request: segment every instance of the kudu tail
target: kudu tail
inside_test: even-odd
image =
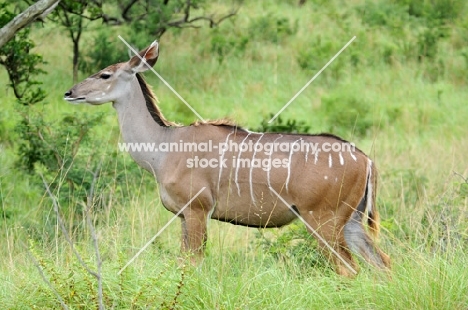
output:
[[[366,198],[365,196],[366,202],[366,208],[365,212],[367,212],[367,223],[369,227],[369,231],[371,235],[375,238],[377,238],[380,231],[380,227],[379,223],[380,221],[379,214],[376,208],[376,200],[377,178],[377,170],[374,165],[372,161],[368,158],[368,172],[366,188]]]
[[[374,265],[384,269],[390,267],[390,258],[374,244],[373,239],[378,238],[379,228],[379,216],[375,206],[377,178],[377,170],[370,159],[368,159],[367,178],[365,191],[364,195],[359,204],[356,211],[352,213],[350,220],[344,225],[344,238],[350,250],[364,258],[365,260]],[[367,234],[362,224],[364,215],[369,228],[368,231],[372,236],[372,238]]]

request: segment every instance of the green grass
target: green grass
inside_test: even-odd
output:
[[[119,277],[116,272],[173,216],[162,207],[153,177],[140,171],[126,154],[105,157],[107,164],[115,169],[116,179],[99,179],[101,207],[94,215],[103,263],[104,300],[108,308],[246,309],[468,309],[468,226],[466,220],[468,213],[467,184],[459,175],[468,176],[467,99],[468,68],[461,53],[466,47],[466,13],[447,24],[451,35],[439,42],[437,59],[419,61],[415,55],[422,25],[416,20],[403,21],[400,27],[378,26],[363,21],[357,10],[369,1],[309,1],[300,9],[294,1],[246,1],[234,22],[226,21],[217,31],[237,47],[244,35],[249,40],[245,48],[228,49],[222,57],[212,49],[213,30],[205,28],[170,31],[161,39],[161,55],[155,68],[205,119],[215,119],[227,116],[248,128],[258,128],[262,120],[277,112],[321,67],[353,36],[358,37],[345,52],[284,111],[282,118],[307,122],[312,132],[333,131],[354,142],[375,160],[380,171],[378,201],[382,222],[381,246],[392,258],[392,271],[387,276],[361,263],[362,271],[354,280],[344,279],[334,274],[326,263],[310,266],[298,263],[297,256],[279,260],[259,245],[258,230],[211,221],[209,225],[209,240],[206,259],[200,267],[181,266],[178,258],[181,227],[175,222]],[[61,308],[54,293],[42,279],[29,255],[34,255],[53,287],[72,309],[96,308],[97,281],[80,266],[58,227],[49,197],[35,176],[26,174],[16,168],[17,155],[15,125],[20,118],[11,91],[5,86],[0,89],[2,108],[0,112],[0,203],[3,215],[0,220],[0,304],[7,309]],[[48,121],[58,121],[65,114],[106,113],[101,125],[92,128],[94,144],[115,152],[119,131],[116,114],[110,104],[98,107],[68,105],[61,97],[73,85],[71,70],[71,46],[63,31],[46,23],[44,28],[36,27],[33,32],[36,49],[48,62],[41,80],[48,93],[46,103],[29,108],[30,116],[42,113]],[[84,260],[94,269],[94,254],[88,228],[81,212],[82,204],[77,198],[76,203],[63,208],[64,222]],[[174,94],[150,72],[146,77],[160,100],[161,109],[168,119],[187,124],[197,119]],[[268,31],[252,28],[268,13],[288,18],[292,29],[297,21],[297,32],[271,39]],[[99,27],[95,25],[84,36],[84,45],[89,44]],[[230,7],[218,1],[212,8],[219,11]],[[79,152],[77,159],[91,160],[89,153]],[[8,84],[6,73],[0,70],[1,85]],[[114,44],[120,44],[116,36],[126,30],[115,28]],[[124,169],[117,170],[119,160],[125,164]],[[437,63],[443,63],[443,70],[437,71]],[[397,16],[393,23],[400,24]]]

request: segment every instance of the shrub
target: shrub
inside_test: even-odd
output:
[[[405,7],[409,15],[418,18],[435,21],[440,24],[449,23],[463,15],[464,11],[466,7],[466,2],[463,0],[394,0],[394,2],[401,5]]]
[[[309,48],[301,49],[297,57],[298,64],[302,69],[311,73],[317,73],[342,47],[342,41],[334,39],[323,39],[319,34],[307,47]],[[338,56],[321,74],[320,78],[315,83],[322,83],[320,81],[339,80],[344,71],[347,64],[352,62],[357,63],[357,59],[350,60],[350,55],[345,52]]]
[[[405,6],[399,4],[386,1],[379,2],[371,1],[366,1],[363,5],[356,7],[357,11],[363,22],[363,23],[373,27],[378,26],[388,27],[393,28],[397,28],[402,27],[404,23],[408,22],[408,15]]]
[[[86,201],[95,174],[98,173],[99,179],[95,192],[110,194],[108,188],[109,184],[114,184],[123,178],[125,173],[129,173],[128,168],[124,166],[121,156],[117,156],[117,150],[113,151],[109,150],[93,128],[102,122],[103,114],[90,115],[84,114],[80,115],[74,114],[64,116],[60,121],[48,122],[40,115],[31,116],[18,124],[16,130],[19,136],[18,149],[19,159],[17,163],[18,168],[31,174],[37,188],[44,189],[43,176],[63,206],[80,205],[80,202]],[[101,194],[98,205],[104,204],[107,198]]]
[[[298,23],[297,19],[293,24],[287,17],[280,17],[275,15],[271,13],[265,15],[252,20],[249,25],[249,33],[250,37],[254,40],[267,41],[265,42],[277,43],[286,37],[297,33],[298,27]]]
[[[350,96],[339,94],[336,95],[331,95],[322,97],[321,112],[326,123],[327,130],[340,136],[349,136],[349,132],[353,131],[354,135],[364,137],[369,130],[374,125],[370,114],[370,106],[365,100]]]
[[[312,267],[325,267],[327,264],[318,247],[317,241],[311,236],[302,222],[298,221],[278,230],[260,230],[257,234],[258,237],[255,242],[257,246],[261,247],[262,251],[272,256],[277,260],[287,262],[297,266],[302,266],[306,269]]]
[[[92,74],[110,65],[127,60],[126,46],[119,39],[117,43],[115,37],[108,28],[101,28],[93,39],[93,43],[88,46],[82,53],[83,60],[79,64],[79,70],[87,74]]]
[[[305,121],[299,121],[292,119],[288,119],[285,123],[279,115],[271,124],[267,122],[272,118],[273,118],[274,114],[270,114],[269,118],[264,118],[261,123],[260,127],[259,127],[254,131],[263,132],[267,132],[290,133],[306,133],[310,131],[310,126],[306,125]]]
[[[224,61],[225,57],[238,54],[242,54],[244,52],[249,40],[247,36],[234,32],[234,33],[228,30],[230,28],[216,28],[213,32],[210,42],[210,52],[214,54],[217,58],[219,63],[221,63]]]

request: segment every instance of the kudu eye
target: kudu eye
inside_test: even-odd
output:
[[[110,78],[111,75],[106,73],[102,73],[100,76],[101,79],[106,79]]]

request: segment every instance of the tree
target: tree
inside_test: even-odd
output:
[[[102,4],[96,1],[78,0],[62,0],[59,4],[57,9],[50,16],[51,20],[60,24],[65,27],[73,44],[73,80],[75,84],[78,79],[78,72],[80,56],[80,41],[82,33],[86,26],[86,21],[92,21],[100,19],[102,16]]]
[[[216,18],[215,14],[192,16],[193,10],[199,9],[206,5],[207,0],[114,0],[115,4],[112,9],[118,8],[118,12],[114,15],[103,12],[102,18],[105,24],[112,25],[130,24],[137,29],[145,31],[146,33],[156,37],[160,37],[170,28],[185,28],[189,27],[196,28],[201,27],[201,23],[207,23],[211,28],[215,27],[225,20],[237,14],[237,9],[233,9],[225,14],[221,14]]]
[[[45,72],[37,67],[44,63],[42,56],[29,52],[34,47],[34,43],[29,38],[29,28],[24,28],[17,31],[16,35],[0,48],[0,65],[4,66],[8,74],[11,86],[18,101],[23,105],[31,105],[43,100],[45,96],[45,92],[38,86],[41,82],[34,80],[34,76]],[[0,26],[11,24],[11,21],[15,20],[15,14],[11,13],[7,8],[7,4],[4,3],[0,5]]]
[[[35,20],[40,17],[43,18],[53,10],[60,0],[40,0],[32,5],[22,13],[18,15],[0,29],[0,48],[12,38],[17,32],[25,27]]]
[[[159,38],[170,28],[201,27],[200,23],[208,23],[210,27],[214,27],[226,19],[236,14],[237,10],[234,9],[227,13],[216,18],[214,14],[192,16],[192,11],[205,5],[206,0],[88,0],[62,0],[50,18],[65,27],[73,43],[73,81],[77,82],[78,72],[80,65],[80,41],[83,30],[87,27],[86,22],[100,20],[108,26],[124,25],[125,24],[130,25],[134,32]],[[114,13],[105,12],[110,8]]]

